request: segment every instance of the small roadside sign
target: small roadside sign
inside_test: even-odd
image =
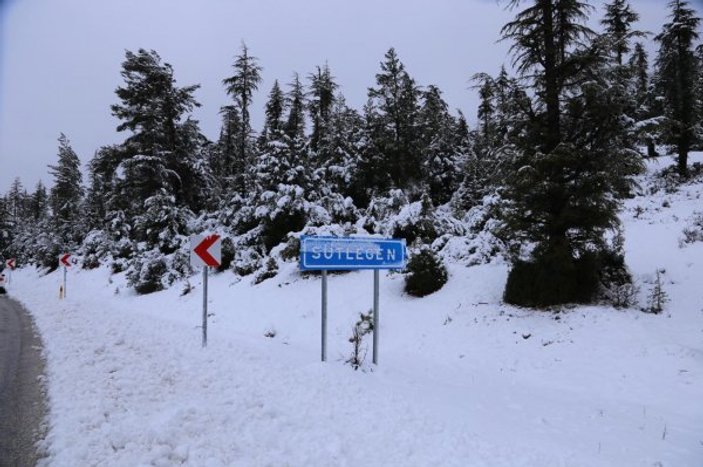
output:
[[[221,239],[219,235],[216,234],[206,235],[202,235],[190,236],[190,242],[191,246],[190,251],[190,260],[191,266],[196,267],[204,266],[217,267],[221,264]]]
[[[207,316],[208,274],[208,267],[218,267],[221,263],[221,239],[219,235],[214,234],[208,235],[198,235],[190,237],[190,263],[193,268],[202,267],[203,273],[203,301],[202,324],[202,346],[207,347]]]
[[[345,237],[301,236],[300,265],[301,270],[346,270],[369,269],[404,269],[406,262],[406,241],[402,239],[388,239],[369,237]]]
[[[59,298],[65,298],[67,295],[67,271],[72,265],[70,261],[71,255],[70,253],[63,253],[59,258],[60,265],[63,265],[63,284],[60,288]]]
[[[14,270],[16,266],[16,260],[15,258],[11,258],[6,261],[6,265],[10,270]]]

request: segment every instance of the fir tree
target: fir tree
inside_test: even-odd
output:
[[[40,180],[36,185],[35,190],[31,196],[29,209],[32,220],[36,222],[43,221],[46,217],[48,213],[49,200],[46,188]]]
[[[368,130],[372,146],[365,158],[363,170],[366,178],[374,188],[383,189],[393,186],[399,188],[407,188],[421,180],[421,159],[418,144],[417,126],[419,91],[414,81],[406,71],[395,50],[391,48],[385,55],[384,60],[381,64],[381,72],[376,75],[377,87],[369,89],[368,94],[369,99],[365,109]]]
[[[434,205],[440,205],[446,203],[450,198],[458,185],[459,165],[459,152],[456,146],[456,121],[449,112],[447,103],[442,99],[440,90],[435,86],[431,85],[422,93],[423,101],[418,117],[421,143],[423,178],[427,182],[429,189],[429,194]]]
[[[285,131],[288,137],[292,140],[299,139],[303,139],[305,135],[305,93],[303,85],[297,73],[294,73],[293,80],[289,85],[290,89],[286,97],[288,105],[288,116],[285,127]]]
[[[248,156],[248,147],[251,130],[249,109],[253,96],[254,91],[258,90],[258,87],[262,80],[261,75],[262,68],[258,63],[258,59],[250,55],[248,48],[245,43],[242,43],[240,54],[236,57],[233,67],[235,71],[234,75],[223,80],[223,83],[226,87],[227,93],[232,96],[241,114],[242,123],[239,138],[239,153],[246,159]]]
[[[326,64],[322,68],[318,66],[315,73],[309,74],[310,87],[308,108],[310,112],[312,121],[311,148],[316,151],[319,146],[320,140],[324,138],[328,132],[330,116],[332,108],[335,102],[335,92],[338,86],[335,82],[328,65]]]
[[[515,265],[509,276],[505,294],[506,301],[522,305],[539,306],[576,301],[590,302],[597,296],[600,271],[607,256],[621,253],[611,251],[606,241],[606,232],[618,227],[617,211],[621,200],[629,191],[632,181],[627,177],[641,170],[638,155],[631,146],[623,113],[625,109],[620,92],[613,86],[601,50],[589,41],[595,35],[584,25],[590,9],[585,3],[571,0],[535,0],[502,29],[504,38],[513,40],[517,68],[534,86],[535,96],[530,104],[525,105],[526,93],[517,91],[522,128],[511,136],[513,174],[503,193],[505,197],[504,216],[507,235],[517,249]],[[522,258],[529,254],[526,264]]]
[[[217,181],[221,192],[243,192],[245,185],[244,175],[247,169],[247,162],[240,152],[241,148],[238,142],[242,132],[242,121],[240,113],[236,106],[223,106],[220,111],[222,118],[222,124],[219,137],[210,154],[210,167],[213,175]]]
[[[7,194],[6,199],[6,204],[9,220],[13,225],[17,226],[25,217],[28,201],[28,195],[19,177],[15,177]]]
[[[145,200],[164,189],[175,196],[176,202],[195,210],[201,208],[205,196],[201,187],[208,185],[203,178],[202,160],[204,156],[200,150],[204,137],[200,134],[196,122],[185,115],[200,105],[192,95],[199,86],[176,87],[171,65],[164,63],[156,52],[140,49],[137,54],[127,51],[122,73],[126,86],[117,88],[116,93],[122,102],[112,106],[113,114],[123,122],[117,127],[118,131],[130,130],[132,134],[123,145],[124,152],[121,163],[125,165],[124,176],[112,187],[116,190],[112,195],[125,196],[120,204],[132,206],[131,212],[139,212]]]
[[[50,173],[54,178],[54,184],[51,190],[50,203],[52,211],[53,222],[62,234],[65,241],[78,240],[80,235],[79,226],[79,219],[82,219],[80,210],[83,193],[82,176],[80,169],[80,160],[73,150],[67,137],[62,133],[59,138],[58,164],[49,166]]]
[[[658,92],[665,100],[665,115],[667,119],[664,137],[677,151],[677,166],[679,177],[688,178],[688,154],[694,141],[696,129],[700,124],[693,93],[695,88],[697,69],[696,58],[694,54],[694,43],[699,37],[698,30],[700,19],[686,0],[673,0],[668,4],[671,11],[668,23],[664,24],[662,32],[654,38],[661,44],[656,61],[657,85]]]
[[[341,94],[337,94],[333,107],[330,111],[329,122],[326,131],[322,133],[316,155],[318,171],[315,175],[314,186],[316,186],[320,195],[328,195],[335,193],[345,196],[350,196],[357,201],[364,201],[366,194],[367,181],[362,178],[359,168],[361,154],[367,143],[364,127],[364,120],[356,110],[346,105],[345,99]]]
[[[645,35],[642,31],[633,30],[632,24],[639,21],[639,15],[632,9],[627,0],[613,0],[605,6],[606,11],[601,23],[604,27],[605,31],[605,35],[609,43],[609,47],[613,52],[615,61],[618,66],[623,65],[625,55],[630,52],[630,40],[635,37],[642,37]]]
[[[284,95],[279,85],[278,80],[275,80],[271,90],[269,94],[267,102],[265,106],[265,122],[264,131],[261,137],[266,138],[270,133],[274,133],[283,130],[283,116],[286,104]]]
[[[647,53],[642,43],[638,41],[635,45],[633,53],[628,64],[631,70],[631,74],[633,83],[633,88],[640,114],[644,112],[642,108],[646,103],[649,93],[649,62]]]

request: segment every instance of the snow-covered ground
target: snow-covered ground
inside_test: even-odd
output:
[[[627,260],[640,286],[644,305],[657,269],[664,269],[665,289],[671,299],[662,315],[594,306],[569,308],[557,313],[517,309],[500,303],[508,266],[498,263],[472,267],[450,266],[450,281],[440,292],[419,300],[405,295],[402,274],[382,274],[379,367],[366,363],[360,372],[344,363],[351,353],[350,335],[360,312],[368,311],[372,302],[372,272],[357,272],[329,277],[329,362],[320,363],[320,280],[300,277],[295,264],[288,264],[276,277],[257,285],[228,273],[210,277],[209,346],[200,345],[201,292],[199,275],[189,279],[195,290],[181,297],[182,285],[141,298],[126,288],[123,275],[110,275],[108,269],[69,271],[67,299],[58,300],[60,272],[44,276],[30,268],[15,272],[10,292],[30,309],[43,336],[47,359],[50,406],[47,465],[57,466],[112,465],[274,466],[374,466],[642,466],[701,467],[703,461],[703,242],[679,247],[682,231],[696,210],[703,210],[703,183],[628,201],[624,214]],[[369,361],[372,339],[367,336]]]

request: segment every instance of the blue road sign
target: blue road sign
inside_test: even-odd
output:
[[[406,243],[404,239],[387,239],[368,237],[339,237],[317,236],[301,236],[300,265],[301,270],[345,270],[368,269],[403,269],[406,264]]]

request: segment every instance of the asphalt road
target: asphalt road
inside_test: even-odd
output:
[[[36,332],[30,314],[15,301],[5,295],[0,297],[0,467],[19,466],[35,466],[42,455],[36,443],[44,437],[46,428],[45,419],[46,412],[45,391],[41,381],[44,373],[44,362],[41,352],[41,340]]]

